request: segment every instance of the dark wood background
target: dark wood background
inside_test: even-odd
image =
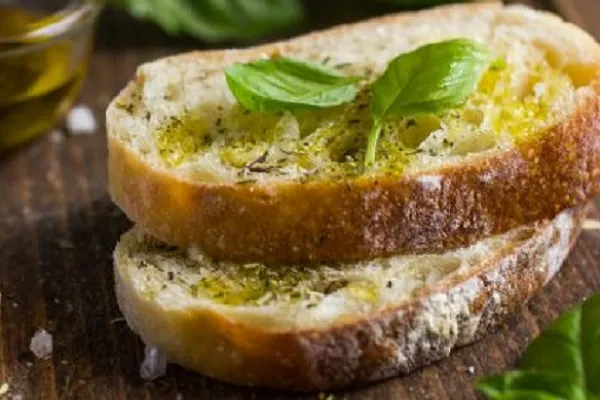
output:
[[[176,366],[170,366],[166,377],[150,383],[141,381],[137,374],[144,347],[122,321],[114,298],[111,252],[121,232],[128,228],[129,223],[106,195],[104,111],[109,101],[125,84],[139,63],[167,54],[207,46],[189,39],[171,39],[149,24],[137,22],[115,11],[106,11],[100,20],[96,50],[80,102],[93,109],[101,126],[92,136],[67,137],[61,142],[54,141],[47,135],[0,161],[0,290],[2,294],[0,333],[0,383],[7,382],[10,388],[9,397],[20,394],[22,399],[215,399],[313,398],[317,396],[290,396],[283,393],[242,389],[201,377]],[[393,379],[357,391],[335,394],[336,399],[476,399],[473,384],[477,377],[502,371],[515,366],[527,342],[562,311],[600,288],[600,231],[586,231],[558,277],[503,329],[478,343],[457,351],[446,360],[405,377]],[[309,0],[311,25],[302,29],[307,30],[388,12],[387,8],[362,0]],[[596,0],[528,1],[535,7],[553,10],[600,38],[600,1]],[[39,327],[54,335],[54,351],[51,360],[37,360],[28,349],[31,337]],[[600,215],[597,201],[593,214],[596,218]]]

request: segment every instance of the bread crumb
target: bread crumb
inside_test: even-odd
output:
[[[467,371],[469,374],[470,375],[474,375],[475,373],[475,367],[473,366],[469,366],[467,369]]]
[[[64,140],[64,136],[63,132],[57,129],[50,131],[49,137],[51,142],[56,144],[60,143]]]
[[[52,335],[45,331],[45,330],[41,328],[36,331],[31,340],[29,348],[34,354],[38,359],[44,359],[48,358],[52,355],[53,349],[53,344]]]
[[[176,400],[184,400],[184,396],[180,393],[177,393],[176,398]]]
[[[145,348],[145,356],[140,366],[140,377],[145,380],[153,380],[163,376],[166,374],[167,365],[166,354],[156,346],[146,345]]]
[[[19,307],[19,304],[17,302],[13,302],[12,305],[13,308],[15,309]]]
[[[0,384],[0,398],[4,396],[8,393],[9,389],[9,384],[5,382],[4,384],[3,382],[1,386]]]
[[[23,400],[23,395],[19,394],[14,394],[16,395],[12,395],[11,400]]]
[[[72,108],[68,114],[66,120],[66,125],[70,134],[75,135],[85,135],[94,133],[97,129],[97,125],[96,120],[90,108],[82,105],[79,105]]]
[[[585,230],[600,230],[600,220],[587,218],[583,221],[582,228]]]

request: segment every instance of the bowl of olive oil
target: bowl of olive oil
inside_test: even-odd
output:
[[[72,105],[80,91],[93,45],[94,23],[101,7],[101,2],[96,0],[63,1],[43,0],[0,0],[0,153],[18,146],[47,131],[62,118]]]

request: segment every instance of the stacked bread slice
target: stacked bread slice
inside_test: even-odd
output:
[[[553,15],[518,6],[473,4],[441,7],[426,11],[391,16],[320,32],[284,42],[249,49],[190,53],[141,65],[134,80],[114,99],[107,112],[110,190],[113,199],[136,224],[120,241],[114,254],[117,301],[132,329],[149,345],[159,347],[169,360],[211,377],[239,384],[301,390],[331,390],[402,374],[446,356],[454,347],[470,343],[500,324],[557,272],[579,233],[587,200],[600,191],[600,47],[590,36]],[[247,112],[238,104],[226,85],[224,70],[229,64],[282,55],[323,62],[349,74],[379,76],[391,58],[425,44],[457,37],[472,39],[487,45],[506,65],[485,73],[476,91],[462,108],[433,117],[421,116],[386,133],[381,139],[382,155],[370,169],[359,170],[364,153],[356,149],[368,129],[368,95],[359,94],[353,102],[330,110],[274,113]]]

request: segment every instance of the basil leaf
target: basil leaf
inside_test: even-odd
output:
[[[504,392],[500,394],[495,395],[491,395],[482,390],[481,392],[485,395],[492,400],[575,400],[568,397],[557,396],[544,392],[539,392],[528,390],[517,390]]]
[[[376,146],[384,119],[392,115],[407,116],[439,112],[462,105],[470,94],[475,90],[483,73],[490,63],[490,54],[485,46],[468,39],[455,39],[423,46],[411,52],[400,55],[391,62],[385,72],[373,85],[371,111],[374,121],[374,125],[369,137],[365,161],[366,165],[371,165],[375,159]]]
[[[502,376],[487,378],[478,384],[478,389],[491,399],[511,399],[528,397],[514,397],[526,392],[533,399],[547,399],[585,400],[600,399],[600,292],[582,304],[575,307],[561,316],[546,330],[530,344],[522,359],[523,370],[510,372]]]
[[[240,104],[248,110],[263,111],[277,111],[307,108],[322,108],[336,106],[353,100],[356,95],[358,78],[341,76],[336,72],[318,64],[301,61],[285,57],[275,59],[258,61],[244,64],[234,64],[226,68],[225,73],[229,88]]]
[[[139,18],[151,20],[159,25],[170,34],[188,34],[211,42],[227,40],[252,39],[274,31],[285,29],[300,22],[304,16],[304,10],[300,0],[204,0],[200,1],[190,0],[110,0],[109,3],[126,9],[133,15]]]
[[[523,357],[522,366],[527,369],[536,369],[540,371],[555,372],[567,374],[587,392],[600,398],[600,294],[597,294],[581,305],[574,308],[563,315],[536,339],[531,343]]]
[[[463,104],[466,99],[476,88],[482,74],[488,66],[490,59],[488,50],[482,45],[468,39],[457,39],[423,46],[412,52],[400,55],[391,62],[385,72],[373,85],[372,113],[375,120],[380,120],[390,115],[412,115],[430,113],[434,113]]]
[[[538,399],[541,400],[586,400],[585,394],[581,387],[568,375],[560,373],[551,373],[532,370],[533,371],[515,371],[499,376],[494,376],[483,379],[477,385],[477,389],[490,399],[495,400]]]

